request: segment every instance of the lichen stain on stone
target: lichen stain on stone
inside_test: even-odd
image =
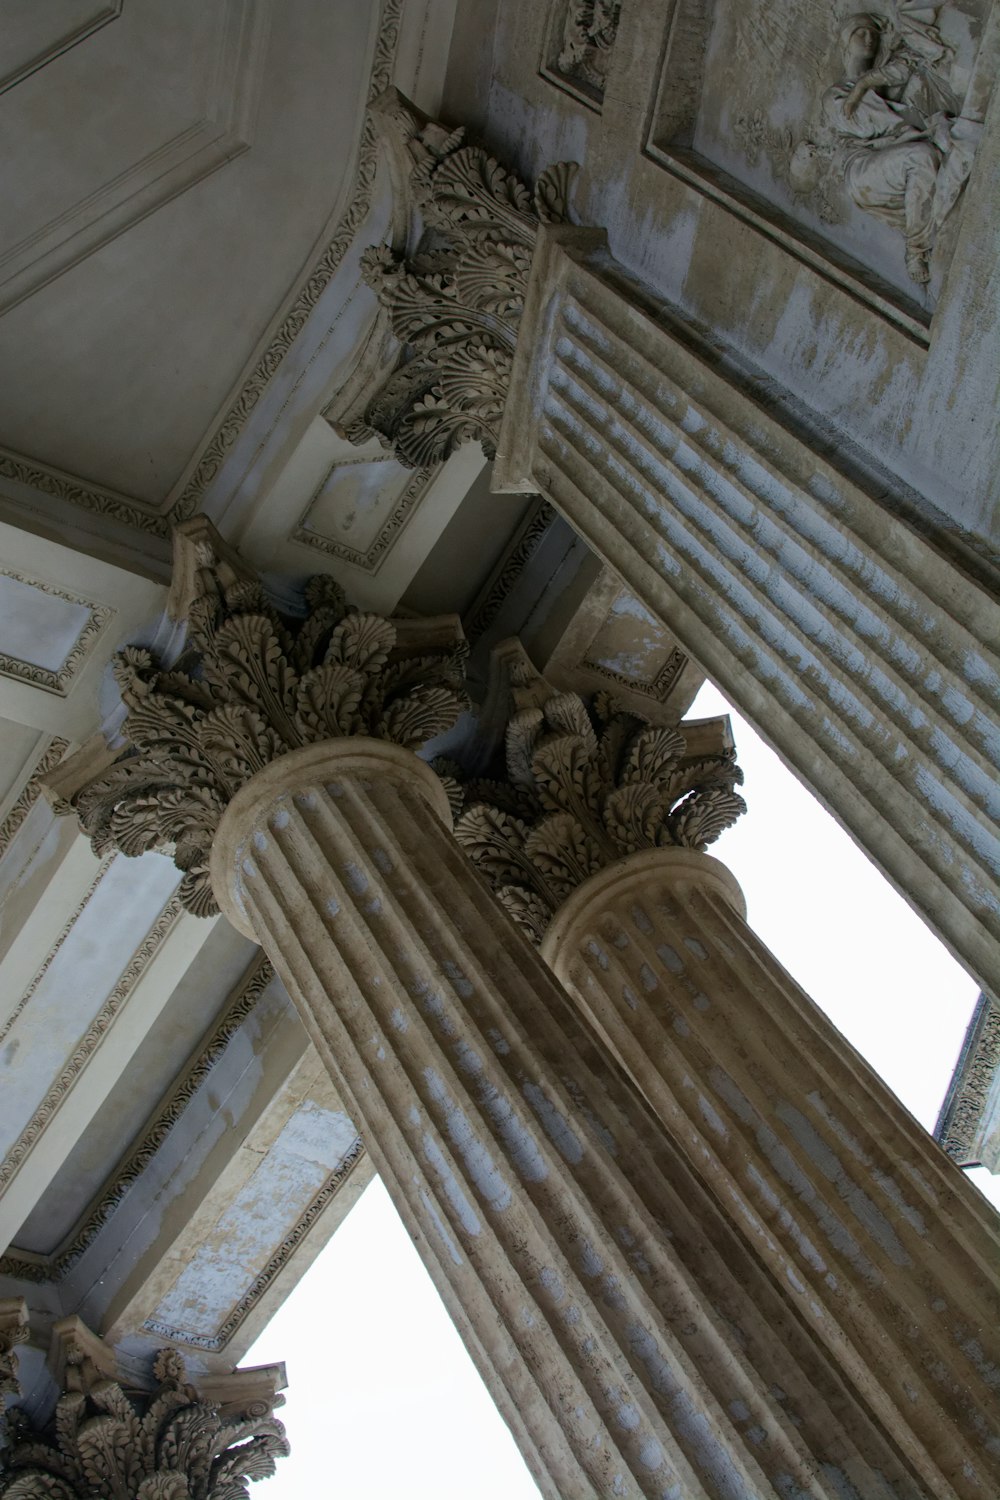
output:
[[[378,870],[383,874],[387,874],[391,873],[394,867],[391,859],[386,850],[381,847],[376,847],[371,854],[372,861]]]
[[[456,991],[463,999],[470,999],[475,994],[475,987],[454,961],[447,960],[441,964],[442,972],[451,980]]]
[[[471,1123],[461,1108],[451,1096],[441,1076],[432,1068],[425,1068],[423,1074],[430,1096],[441,1110],[448,1136],[460,1154],[478,1191],[496,1212],[504,1212],[512,1202],[511,1189],[483,1142],[478,1137]]]
[[[586,946],[586,950],[597,962],[600,968],[605,971],[609,968],[609,958],[607,954],[604,950],[595,940],[591,939]]]
[[[346,861],[343,867],[345,880],[350,890],[357,895],[365,894],[369,886],[368,878],[357,864],[352,861]]]
[[[527,1082],[523,1087],[523,1094],[542,1124],[544,1130],[565,1160],[576,1166],[582,1161],[584,1153],[582,1142],[567,1119],[539,1085]]]
[[[450,1168],[437,1142],[429,1132],[423,1134],[423,1151],[425,1160],[437,1176],[442,1189],[464,1230],[469,1236],[476,1237],[481,1233],[482,1225],[473,1205],[466,1196]]]
[[[704,945],[696,938],[689,936],[684,936],[683,941],[685,946],[697,959],[706,960],[709,956],[708,952]]]
[[[656,949],[657,955],[669,972],[675,975],[682,975],[685,971],[685,965],[683,960],[674,948],[666,944],[659,944]]]
[[[461,1266],[464,1262],[458,1248],[426,1191],[421,1186],[420,1191],[420,1197],[426,1212],[434,1228],[444,1244],[454,1264]]]

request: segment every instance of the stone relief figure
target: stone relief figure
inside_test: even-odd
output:
[[[952,53],[936,23],[942,4],[926,5],[913,0],[898,0],[891,17],[870,11],[854,13],[843,25],[838,36],[844,76],[823,95],[823,120],[839,148],[841,170],[848,193],[858,207],[901,231],[905,239],[905,265],[911,279],[922,286],[930,280],[930,257],[937,234],[956,201],[970,171],[981,125],[966,117],[949,81]],[[795,150],[791,181],[808,182],[815,154],[823,149],[805,141]]]
[[[575,78],[603,97],[608,64],[617,33],[620,18],[621,0],[571,0],[564,20],[562,42],[557,64],[559,72]]]

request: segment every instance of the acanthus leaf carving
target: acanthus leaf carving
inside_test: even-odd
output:
[[[463,130],[446,133],[393,91],[380,112],[387,128],[402,136],[410,156],[409,191],[423,218],[425,233],[410,256],[401,260],[385,245],[368,249],[362,259],[363,275],[387,311],[393,332],[403,349],[402,360],[363,413],[343,429],[350,440],[365,443],[374,433],[407,467],[422,468],[440,462],[466,441],[480,441],[488,457],[494,456],[538,224],[564,220],[573,165],[561,162],[540,175],[534,190],[484,150],[466,143]]]
[[[342,735],[367,735],[413,749],[451,728],[467,705],[464,682],[467,647],[457,619],[396,622],[352,608],[334,582],[316,578],[307,588],[308,615],[300,620],[282,617],[269,603],[259,583],[226,570],[222,548],[207,522],[198,520],[178,527],[177,548],[199,550],[199,567],[180,556],[177,571],[194,579],[194,594],[187,607],[188,633],[182,656],[169,670],[162,670],[147,650],[131,647],[118,654],[115,669],[127,715],[121,730],[128,746],[109,768],[69,795],[65,810],[75,812],[99,855],[113,849],[130,856],[169,848],[183,876],[177,895],[185,909],[199,916],[217,911],[210,883],[209,852],[218,823],[231,798],[251,777],[283,753]]]
[[[51,1421],[43,1430],[35,1428],[24,1411],[15,1407],[8,1413],[8,1444],[0,1453],[0,1500],[100,1500],[109,1496],[128,1496],[138,1500],[248,1500],[248,1483],[274,1474],[278,1458],[290,1452],[282,1424],[272,1415],[281,1398],[237,1402],[236,1411],[203,1399],[187,1380],[183,1362],[176,1350],[162,1349],[153,1364],[153,1389],[134,1389],[108,1377],[76,1348],[71,1348],[65,1374],[65,1387]]]
[[[450,763],[437,763],[454,812],[456,836],[508,912],[533,942],[540,942],[553,915],[572,892],[609,864],[643,850],[670,847],[704,850],[746,810],[737,789],[744,779],[730,747],[713,754],[692,754],[682,726],[653,725],[620,707],[608,693],[599,693],[589,702],[574,694],[547,692],[538,707],[540,678],[531,684],[515,671],[511,686],[514,705],[504,739],[506,779],[463,781],[459,768]]]

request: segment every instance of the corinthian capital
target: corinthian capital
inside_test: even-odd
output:
[[[127,715],[122,730],[127,746],[113,761],[75,786],[72,760],[49,783],[76,815],[99,855],[114,849],[132,857],[153,849],[170,851],[183,874],[178,897],[197,916],[217,911],[209,876],[209,851],[222,814],[232,797],[255,773],[286,752],[336,737],[362,734],[414,750],[453,725],[467,703],[463,688],[466,648],[457,616],[421,621],[389,619],[351,607],[331,576],[314,577],[305,588],[307,613],[294,619],[274,608],[263,587],[201,517],[177,528],[172,609],[188,622],[186,640],[179,658],[168,666],[141,648],[129,647],[116,658],[115,669]]]
[[[728,737],[728,720],[700,721],[688,726],[655,725],[621,708],[607,692],[586,700],[576,694],[556,692],[508,645],[504,667],[510,673],[512,710],[507,723],[504,745],[505,776],[464,782],[450,765],[438,764],[455,811],[455,835],[492,886],[504,907],[534,942],[541,942],[552,916],[575,889],[609,865],[641,850],[676,847],[703,851],[747,809],[736,788],[744,780]]]
[[[273,1409],[283,1398],[254,1391],[252,1400],[240,1399],[241,1373],[215,1379],[217,1401],[204,1399],[187,1380],[183,1363],[176,1351],[163,1350],[154,1362],[152,1388],[139,1390],[93,1372],[80,1376],[88,1361],[70,1363],[74,1375],[57,1402],[53,1421],[39,1430],[18,1407],[8,1414],[9,1442],[0,1452],[0,1500],[101,1500],[110,1496],[132,1497],[136,1500],[247,1500],[247,1482],[273,1475],[277,1458],[290,1452],[283,1426],[273,1415]],[[100,1342],[82,1329],[86,1343]]]
[[[399,174],[407,173],[406,191],[422,217],[425,233],[409,254],[400,257],[385,245],[365,252],[363,273],[388,312],[392,330],[403,349],[402,360],[360,417],[341,425],[348,437],[362,443],[377,434],[405,465],[422,468],[445,458],[463,441],[480,440],[489,458],[494,456],[538,224],[563,220],[572,166],[558,163],[541,174],[533,190],[483,149],[466,143],[462,129],[451,132],[429,121],[392,89],[377,110]]]

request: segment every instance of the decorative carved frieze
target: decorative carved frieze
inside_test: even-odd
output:
[[[325,575],[306,584],[307,616],[294,620],[276,611],[258,580],[226,548],[209,523],[199,519],[177,528],[173,596],[174,613],[187,620],[187,640],[180,658],[168,669],[144,649],[129,647],[117,655],[115,669],[128,715],[121,729],[128,746],[110,766],[67,795],[98,855],[113,849],[130,856],[170,848],[183,875],[177,895],[184,908],[197,915],[215,914],[207,860],[215,830],[230,799],[257,771],[290,750],[344,735],[365,735],[415,749],[452,726],[466,705],[463,684],[466,646],[456,617],[419,621],[390,620],[349,607],[337,582]]]
[[[16,1397],[21,1394],[18,1371],[17,1347],[27,1342],[29,1335],[27,1305],[22,1297],[0,1298],[0,1410],[2,1410],[3,1398],[10,1396]]]
[[[553,915],[569,895],[593,874],[639,850],[664,847],[705,850],[746,808],[735,788],[744,780],[732,750],[697,754],[680,728],[654,726],[619,707],[612,696],[599,692],[589,703],[575,693],[555,693],[544,680],[523,667],[513,669],[511,693],[514,705],[505,736],[505,778],[464,781],[450,762],[437,765],[455,810],[455,835],[495,891],[504,907],[534,943],[540,942]]]
[[[363,418],[344,425],[345,436],[361,444],[376,434],[406,466],[421,467],[444,460],[463,442],[475,440],[493,457],[509,378],[510,366],[538,224],[563,221],[572,166],[559,163],[542,174],[533,190],[481,148],[466,144],[464,130],[449,131],[429,121],[395,91],[390,91],[380,111],[385,128],[404,149],[409,166],[408,190],[423,219],[424,233],[411,256],[400,259],[386,246],[371,248],[363,258],[364,276],[388,312],[394,334],[404,349],[402,361],[367,407]]]
[[[105,1358],[98,1363],[88,1356],[93,1335],[68,1349],[61,1395],[51,1424],[40,1431],[16,1406],[7,1414],[9,1444],[0,1451],[0,1497],[4,1500],[104,1500],[111,1496],[142,1500],[247,1500],[248,1482],[273,1475],[277,1458],[290,1452],[283,1426],[272,1413],[281,1396],[239,1403],[237,1411],[203,1399],[186,1379],[183,1361],[176,1351],[163,1349],[154,1361],[152,1390],[140,1390],[104,1374]]]
[[[1000,1064],[1000,1008],[987,994],[982,993],[971,1018],[949,1089],[934,1130],[935,1137],[952,1159],[962,1166],[979,1163],[985,1135],[989,1134],[988,1105],[995,1090]]]
[[[39,797],[41,780],[59,764],[69,746],[65,739],[53,736],[37,761],[28,780],[0,824],[0,859],[5,855],[15,836],[27,818]]]

